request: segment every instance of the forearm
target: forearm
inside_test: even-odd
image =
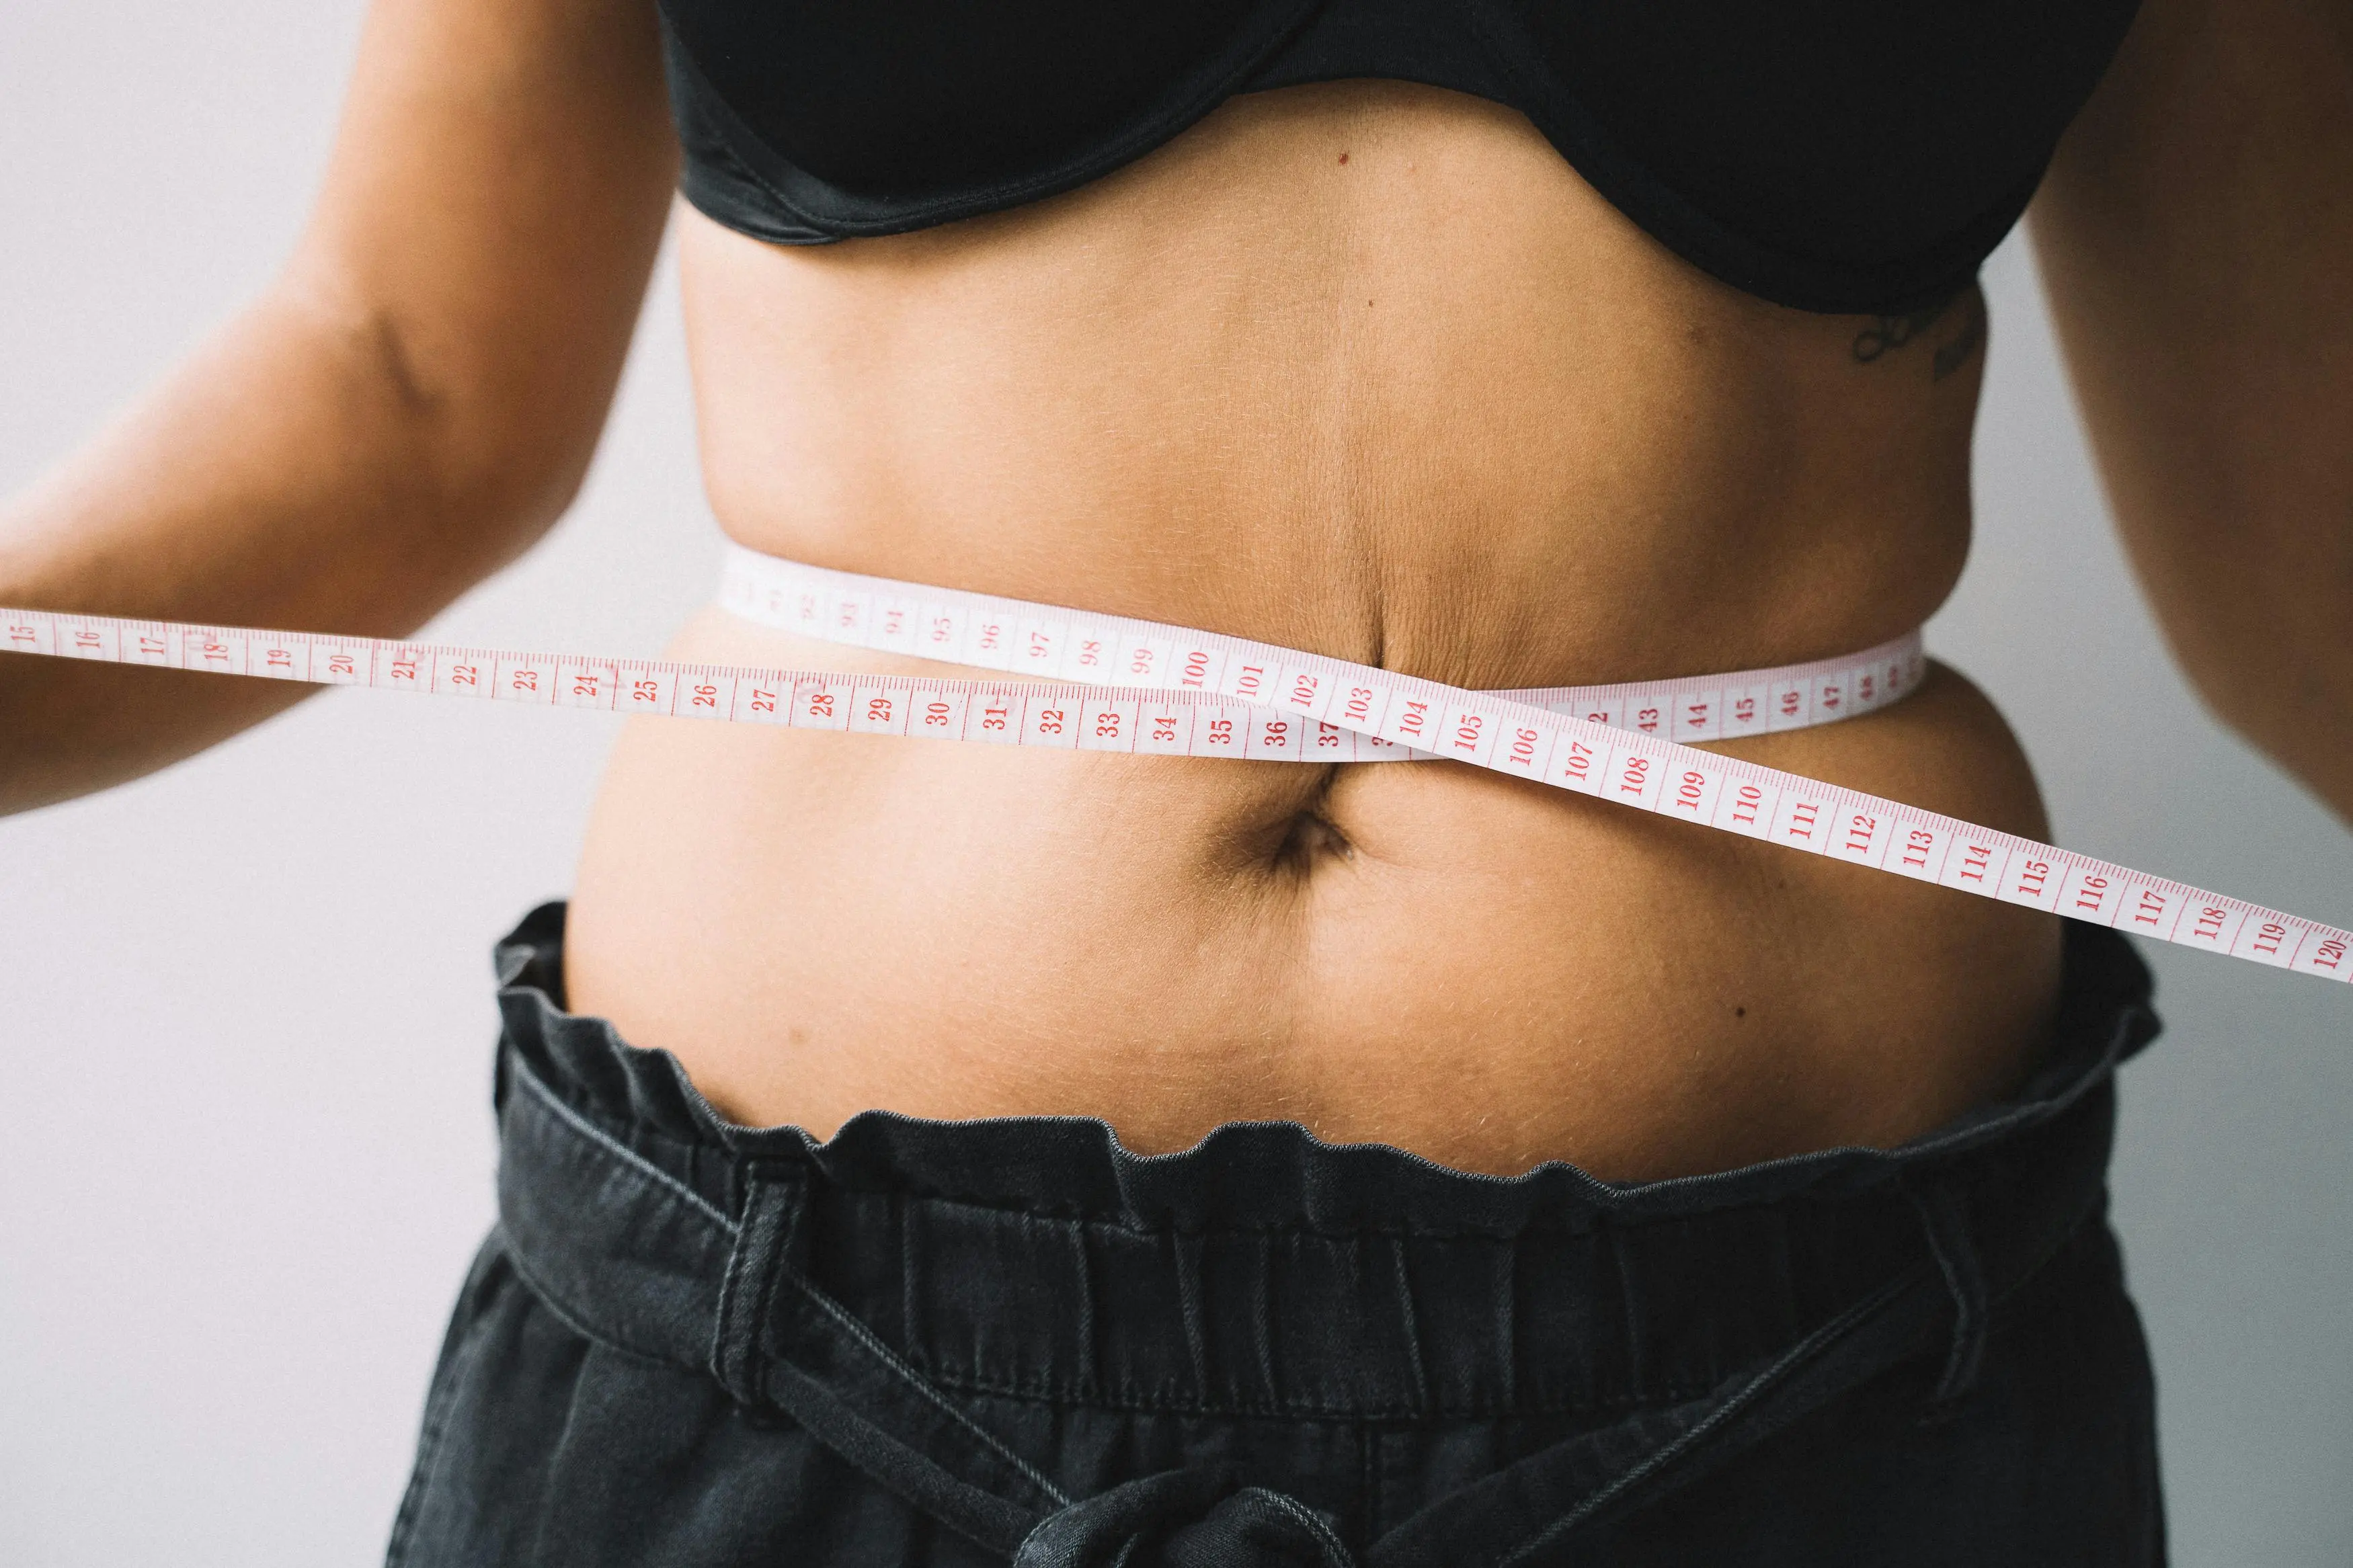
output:
[[[115,426],[28,492],[0,504],[0,605],[401,636],[534,539],[567,502],[593,452],[659,243],[675,163],[651,8],[626,0],[375,0],[341,133],[311,224],[288,269],[264,297]],[[22,809],[132,777],[205,746],[289,704],[305,688],[0,655],[0,811]]]
[[[2124,541],[2177,656],[2208,704],[2353,822],[2353,8],[2272,0],[2152,0],[2115,73],[2063,145],[2034,213],[2034,232],[2056,320]]]
[[[2337,324],[2353,320],[2353,298],[2311,300],[2310,342],[2294,345],[2243,320],[2221,331],[2227,343],[2177,331],[2192,305],[2153,289],[2125,301],[2113,285],[2095,291],[2049,223],[2039,233],[2050,289],[2077,330],[2062,332],[2122,541],[2174,656],[2210,710],[2296,775],[2349,823],[2353,823],[2353,345]],[[2173,339],[2159,318],[2137,334],[2131,316],[2174,314]],[[2094,320],[2109,330],[2096,335],[2083,327]]]

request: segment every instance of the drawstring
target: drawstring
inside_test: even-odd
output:
[[[834,1454],[906,1502],[1018,1568],[1358,1568],[1330,1520],[1286,1493],[1242,1484],[1224,1467],[1164,1470],[1077,1500],[1010,1448],[795,1267],[798,1183],[756,1177],[749,1184],[712,1350],[712,1369],[742,1404],[778,1408]],[[1936,1278],[1924,1263],[1818,1328],[1764,1367],[1730,1380],[1709,1395],[1558,1442],[1432,1504],[1384,1536],[1366,1559],[1368,1568],[1459,1568],[1521,1563],[1611,1510],[1651,1503],[1915,1352],[1942,1312]],[[1975,1302],[1961,1313],[1941,1391],[1964,1388],[1980,1353],[1984,1288],[1957,1203],[1932,1194],[1922,1207],[1948,1293]]]
[[[1225,1468],[1172,1470],[1143,1478],[1077,1501],[987,1432],[794,1267],[793,1244],[804,1191],[795,1171],[748,1171],[741,1222],[718,1306],[709,1364],[717,1380],[740,1405],[779,1408],[832,1452],[910,1504],[1020,1568],[1356,1568],[1330,1522],[1293,1498],[1264,1488],[1240,1487]],[[763,1336],[779,1328],[812,1336],[823,1347],[815,1371],[775,1352]]]
[[[1953,1304],[1953,1320],[1947,1360],[1929,1405],[1929,1419],[1941,1419],[1974,1384],[1984,1359],[1988,1329],[1988,1289],[1978,1252],[1971,1232],[1965,1195],[1950,1181],[1938,1181],[1923,1188],[1906,1184],[1905,1190],[1921,1221],[1925,1236]]]
[[[717,1304],[708,1364],[739,1405],[776,1408],[872,1481],[1018,1568],[1358,1568],[1328,1519],[1286,1493],[1244,1484],[1226,1467],[1168,1469],[1076,1500],[994,1435],[809,1279],[799,1266],[807,1188],[797,1168],[747,1168],[732,1255]],[[1905,1187],[1933,1257],[1817,1329],[1771,1363],[1692,1401],[1560,1442],[1429,1506],[1382,1538],[1367,1561],[1395,1568],[1451,1568],[1516,1563],[1547,1550],[1608,1511],[1647,1505],[1932,1342],[1949,1302],[1950,1335],[1929,1414],[1938,1418],[1974,1384],[1985,1355],[1989,1292],[1963,1194],[1948,1180]]]
[[[1330,1521],[1286,1493],[1240,1485],[1226,1468],[1175,1469],[1133,1480],[1076,1501],[972,1418],[794,1266],[806,1189],[797,1168],[747,1168],[734,1245],[718,1300],[708,1363],[716,1380],[740,1405],[776,1407],[841,1458],[905,1501],[1019,1568],[1357,1568]],[[813,1352],[805,1366],[784,1345]]]

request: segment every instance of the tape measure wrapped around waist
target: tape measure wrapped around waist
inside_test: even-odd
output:
[[[1918,685],[1925,668],[1917,632],[1852,656],[1779,668],[1604,687],[1482,692],[1220,634],[812,568],[730,546],[720,602],[745,617],[836,643],[1038,678],[1010,681],[728,667],[505,650],[0,608],[0,650],[606,710],[1064,749],[1297,762],[1455,761],[1809,853],[2317,977],[2353,982],[2353,933],[1925,810],[1693,747],[1691,743],[1833,722],[1896,702]]]

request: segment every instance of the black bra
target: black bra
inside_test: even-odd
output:
[[[688,199],[720,223],[786,245],[903,232],[1021,204],[1081,184],[1160,145],[1238,92],[1350,78],[1398,79],[1457,89],[1521,110],[1595,189],[1664,244],[1720,279],[1767,300],[1820,311],[1898,311],[1946,297],[1967,282],[2022,211],[2057,141],[2121,42],[2135,0],[660,0]]]

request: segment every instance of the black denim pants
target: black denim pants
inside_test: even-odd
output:
[[[561,1012],[563,908],[544,907],[501,945],[500,1219],[466,1283],[432,1387],[416,1471],[390,1545],[394,1565],[550,1564],[549,1568],[1019,1564],[1021,1568],[1474,1568],[1493,1564],[2154,1564],[2164,1559],[2149,1368],[2105,1213],[2115,1066],[2155,1035],[2146,969],[2113,932],[2071,926],[2060,1038],[2022,1091],[1895,1152],[1838,1150],[1697,1179],[1611,1187],[1560,1164],[1508,1180],[1461,1173],[1383,1146],[1331,1147],[1286,1124],[1231,1125],[1180,1155],[1134,1156],[1092,1120],[1039,1119],[941,1123],[870,1113],[820,1145],[796,1129],[744,1130],[717,1117],[669,1056],[630,1048],[603,1022]]]

